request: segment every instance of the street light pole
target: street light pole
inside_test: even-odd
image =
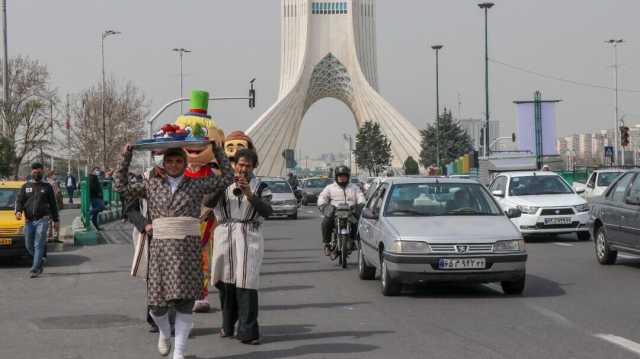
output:
[[[183,96],[183,57],[184,53],[189,53],[193,51],[183,48],[175,48],[171,50],[179,53],[180,73],[180,98],[184,97]],[[183,105],[181,101],[180,106],[181,113],[183,113]]]
[[[6,124],[7,115],[6,117],[9,98],[9,75],[8,64],[9,60],[8,55],[8,46],[7,23],[7,0],[2,0],[3,33],[3,53],[4,57],[3,66],[3,83],[4,87],[3,100],[5,105],[4,108],[4,112],[2,122],[1,135],[6,137],[6,132],[7,122]]]
[[[120,32],[112,30],[107,30],[102,33],[101,40],[101,49],[102,71],[102,80],[101,103],[101,111],[103,134],[103,169],[106,170],[107,155],[106,136],[106,131],[105,108],[105,91],[106,87],[105,70],[104,42],[104,41],[108,36],[120,34]]]
[[[618,161],[618,154],[619,148],[618,144],[619,128],[619,121],[618,82],[618,59],[617,46],[625,41],[622,39],[611,39],[604,42],[612,45],[614,54],[614,70],[615,92],[615,111],[614,134],[614,162],[617,163]],[[624,147],[622,150],[621,164],[624,165]]]
[[[485,124],[484,153],[484,157],[488,157],[490,153],[489,144],[490,146],[490,128],[489,123],[490,119],[489,106],[489,74],[488,65],[489,61],[488,52],[488,9],[494,6],[494,3],[488,2],[484,2],[477,5],[482,9],[484,9],[485,17],[485,113],[486,119]]]
[[[439,52],[443,47],[443,45],[433,45],[431,48],[435,50],[436,60],[436,163],[439,168],[441,164],[440,147],[440,127],[439,125],[440,121],[439,116],[440,118],[439,107]]]

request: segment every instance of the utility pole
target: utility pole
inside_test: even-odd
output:
[[[489,74],[488,65],[489,61],[488,52],[488,10],[495,5],[490,2],[487,2],[478,4],[479,7],[484,10],[485,20],[485,113],[486,119],[485,124],[484,147],[484,157],[488,157],[490,154],[489,146],[490,144],[490,128],[489,121],[490,123],[489,102]]]
[[[68,168],[67,173],[71,173],[71,161],[72,157],[71,150],[71,130],[70,115],[69,94],[67,94],[66,97],[66,107],[65,105],[66,113],[66,117],[65,124],[67,135],[67,142],[68,162]]]
[[[613,154],[614,163],[618,164],[618,159],[619,143],[618,139],[620,128],[619,124],[619,120],[618,81],[618,57],[617,46],[625,41],[622,39],[611,39],[604,42],[612,45],[614,54],[614,66],[613,64],[614,72],[615,94],[614,98],[615,104],[614,125],[614,129],[613,133],[614,137],[614,156]],[[624,166],[624,149],[622,149],[621,156],[622,154],[621,163]]]
[[[7,117],[7,109],[9,101],[9,73],[8,64],[9,60],[8,53],[8,46],[7,23],[7,0],[2,0],[2,7],[3,29],[3,53],[4,57],[3,66],[3,85],[4,89],[3,93],[4,109],[4,115],[2,121],[1,135],[6,136],[7,125],[6,121]]]
[[[101,103],[101,111],[103,134],[103,169],[107,170],[106,169],[107,156],[106,137],[106,131],[105,108],[105,93],[106,89],[105,68],[104,43],[105,38],[109,36],[120,34],[120,32],[112,30],[107,30],[102,33],[101,40],[101,48],[102,70],[102,80]]]
[[[443,47],[443,45],[433,45],[431,49],[435,50],[436,62],[436,163],[439,168],[440,166],[440,158],[441,160],[440,151],[440,128],[439,123],[440,123],[439,100],[439,52]]]
[[[179,53],[180,74],[180,98],[183,98],[183,57],[184,53],[190,53],[193,51],[183,48],[175,48],[171,50]],[[182,114],[183,112],[183,105],[181,101],[180,103],[180,108]]]

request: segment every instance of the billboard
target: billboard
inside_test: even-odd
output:
[[[537,139],[536,132],[536,102],[532,101],[516,101],[517,109],[517,142],[520,151],[529,151],[533,154],[537,153],[536,148]],[[540,101],[540,126],[539,131],[541,135],[542,155],[544,156],[557,155],[556,140],[556,103],[559,101]]]

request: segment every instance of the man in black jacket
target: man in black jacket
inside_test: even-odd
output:
[[[43,181],[43,166],[39,163],[32,163],[32,181],[24,184],[21,189],[16,200],[16,204],[15,211],[16,219],[20,220],[24,212],[26,220],[24,230],[25,239],[27,250],[33,257],[32,267],[30,271],[30,277],[34,278],[40,275],[43,270],[43,263],[42,259],[44,254],[47,237],[49,220],[53,221],[55,230],[59,231],[59,217],[57,205],[53,189],[49,183]]]
[[[101,230],[98,224],[98,214],[105,209],[103,198],[102,187],[99,176],[101,172],[99,168],[95,167],[92,173],[88,175],[88,182],[90,198],[91,210],[91,220],[96,230]]]

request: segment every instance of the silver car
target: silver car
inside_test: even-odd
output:
[[[267,184],[272,193],[272,198],[271,203],[273,210],[273,216],[285,216],[291,219],[297,219],[298,215],[298,210],[299,204],[290,185],[285,179],[277,177],[264,177],[260,180]]]
[[[359,222],[359,277],[364,280],[374,279],[377,270],[381,274],[382,294],[387,295],[398,295],[403,284],[432,281],[500,282],[505,294],[521,294],[525,286],[527,253],[522,235],[509,219],[521,216],[517,208],[504,213],[488,191],[480,184],[473,180],[449,178],[405,178],[386,178],[368,201]]]

